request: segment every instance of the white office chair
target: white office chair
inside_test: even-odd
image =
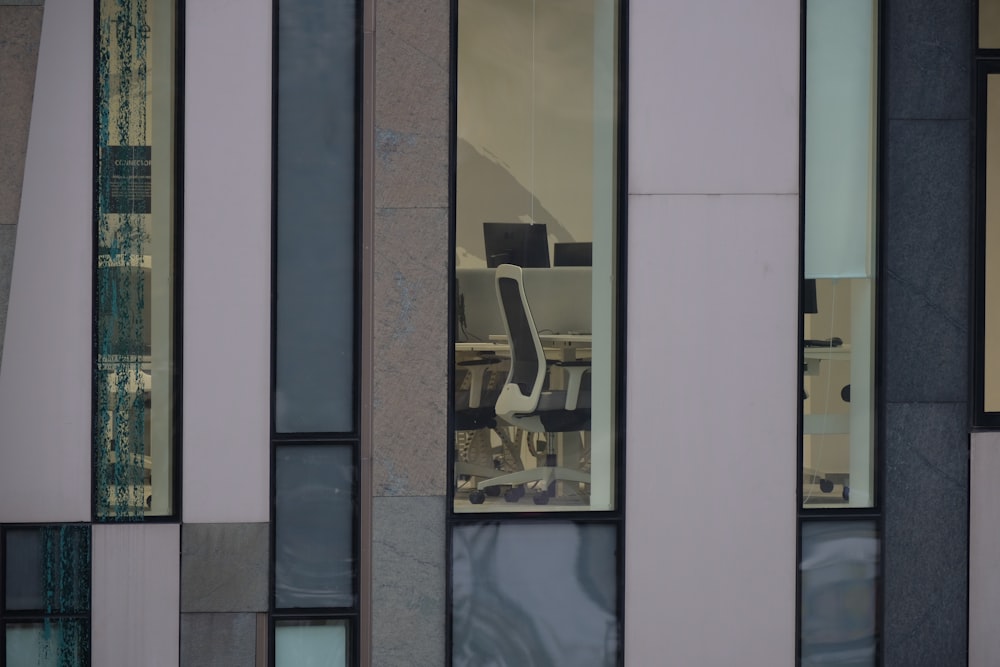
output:
[[[524,291],[522,268],[504,263],[496,269],[496,289],[502,317],[511,352],[510,369],[495,405],[495,413],[499,419],[530,432],[547,434],[546,464],[537,468],[496,476],[478,483],[477,490],[470,493],[469,501],[476,505],[485,501],[485,489],[503,485],[513,486],[504,497],[514,503],[524,495],[526,484],[535,483],[535,504],[547,504],[552,495],[555,481],[590,483],[590,473],[557,465],[554,433],[590,431],[590,392],[581,388],[584,374],[590,370],[590,361],[547,361]],[[545,389],[545,382],[550,366],[560,367],[567,373],[566,388],[561,390]]]

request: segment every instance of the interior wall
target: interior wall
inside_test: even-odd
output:
[[[482,222],[533,222],[546,224],[550,242],[591,241],[593,237],[592,185],[594,177],[594,3],[575,0],[515,0],[511,2],[464,0],[459,4],[456,242],[458,267],[485,266]]]

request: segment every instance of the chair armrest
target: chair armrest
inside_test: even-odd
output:
[[[566,402],[565,409],[569,411],[576,410],[577,406],[582,382],[582,378],[585,373],[591,370],[591,362],[588,360],[574,360],[572,361],[559,361],[551,362],[553,365],[561,367],[567,373],[568,379],[566,394]]]

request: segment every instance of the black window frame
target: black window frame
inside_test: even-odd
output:
[[[6,629],[9,624],[20,623],[46,623],[63,620],[84,622],[87,629],[86,653],[81,658],[81,662],[77,667],[89,667],[91,663],[92,641],[93,636],[92,625],[93,601],[93,532],[91,523],[14,523],[0,524],[0,667],[7,667],[7,654]],[[7,537],[10,530],[30,530],[61,529],[65,527],[76,527],[86,531],[88,547],[87,565],[90,569],[87,575],[89,585],[87,610],[75,612],[47,612],[43,610],[7,610],[7,600],[6,581],[8,550]],[[19,667],[14,664],[8,667]]]
[[[171,491],[173,502],[170,514],[126,518],[104,517],[99,513],[98,472],[96,463],[98,418],[98,335],[99,325],[98,282],[100,179],[99,122],[97,102],[101,96],[99,63],[100,33],[100,0],[93,0],[93,101],[92,137],[93,143],[92,244],[91,405],[91,517],[93,523],[141,522],[146,523],[177,523],[181,521],[183,498],[182,490],[183,454],[182,444],[184,293],[184,145],[186,0],[175,0],[175,22],[173,112],[174,118],[173,173],[174,240],[172,274],[173,286],[173,323],[171,335],[172,348],[173,400],[171,407]]]
[[[615,308],[616,338],[613,352],[615,356],[614,433],[614,510],[580,510],[553,512],[482,512],[468,513],[455,511],[455,448],[449,444],[447,453],[445,611],[446,664],[453,664],[454,635],[453,590],[453,534],[456,527],[483,524],[541,524],[614,525],[616,530],[616,611],[618,623],[617,665],[625,665],[625,580],[626,508],[625,504],[626,434],[626,387],[628,236],[628,146],[629,0],[618,0],[617,16],[616,125],[617,160],[614,185],[616,197],[615,210],[617,221],[615,259],[617,269],[615,289]],[[449,110],[449,204],[448,369],[455,368],[455,327],[457,303],[456,284],[456,231],[458,92],[458,6],[461,0],[450,0]],[[450,443],[455,431],[455,374],[448,371],[448,390],[447,432]]]
[[[799,220],[799,292],[797,390],[796,485],[796,584],[795,665],[801,665],[802,653],[802,545],[803,525],[819,523],[874,523],[879,548],[875,587],[875,667],[883,665],[884,601],[884,504],[885,472],[885,400],[883,383],[885,334],[883,325],[886,282],[884,262],[875,261],[873,298],[875,302],[872,324],[874,328],[873,411],[872,505],[868,507],[825,507],[811,508],[803,504],[803,476],[804,454],[802,397],[805,391],[802,369],[804,365],[804,321],[805,285],[806,107],[807,7],[810,0],[800,0]],[[886,0],[873,0],[877,14],[875,59],[876,81],[874,98],[876,131],[876,165],[875,252],[876,259],[885,242],[884,215],[886,184],[886,171],[883,158],[887,153],[887,114],[884,103],[887,44]]]
[[[355,85],[354,106],[354,198],[353,287],[352,400],[353,430],[341,432],[281,432],[277,430],[275,403],[277,367],[278,295],[278,223],[279,65],[280,0],[271,0],[272,29],[271,238],[271,267],[269,453],[270,460],[269,501],[270,514],[268,592],[268,665],[275,663],[275,634],[277,624],[287,621],[346,621],[348,625],[347,665],[359,665],[366,650],[362,643],[368,629],[362,629],[364,592],[362,553],[364,486],[361,472],[362,448],[365,426],[362,420],[364,399],[362,376],[364,342],[363,338],[364,240],[364,138],[366,101],[365,78],[365,29],[369,0],[356,0],[354,64]],[[354,503],[352,519],[353,589],[353,605],[341,607],[289,608],[276,606],[275,570],[276,539],[276,465],[278,449],[288,445],[342,446],[351,448],[354,471]]]

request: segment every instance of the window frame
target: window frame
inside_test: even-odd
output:
[[[365,202],[370,183],[364,178],[370,161],[363,139],[371,134],[371,105],[369,83],[371,65],[365,48],[368,38],[366,26],[371,14],[370,0],[353,0],[356,10],[354,60],[354,148],[353,263],[353,301],[352,372],[350,380],[352,389],[352,430],[341,432],[283,432],[277,430],[275,405],[277,369],[278,293],[278,228],[279,66],[280,0],[271,0],[272,30],[272,52],[271,213],[271,265],[269,448],[270,467],[269,490],[269,564],[268,573],[267,656],[268,664],[275,664],[276,630],[278,624],[288,621],[346,621],[348,638],[347,655],[349,666],[361,665],[369,650],[367,639],[370,628],[361,628],[368,603],[370,584],[364,546],[368,530],[366,519],[370,514],[369,485],[363,466],[365,453],[370,447],[365,414],[370,408],[365,394],[368,381],[363,373],[370,343],[365,338],[366,325],[364,316],[367,290],[365,239],[369,231],[370,212]],[[278,450],[283,446],[350,447],[353,464],[354,501],[352,515],[353,605],[342,607],[290,608],[276,606],[276,474]]]
[[[183,463],[182,456],[184,288],[184,118],[186,0],[174,0],[174,23],[173,131],[172,198],[173,211],[172,292],[173,306],[171,331],[172,399],[170,419],[170,464],[172,468],[170,490],[172,501],[171,510],[168,514],[121,518],[102,516],[99,511],[100,500],[98,472],[96,463],[98,418],[98,374],[99,296],[98,292],[100,203],[100,125],[98,103],[101,93],[99,60],[100,56],[101,0],[93,0],[93,98],[92,139],[94,147],[92,181],[94,185],[92,211],[91,366],[92,372],[90,425],[91,455],[91,517],[93,523],[119,523],[124,521],[148,523],[177,523],[182,517],[182,481]]]
[[[617,145],[614,189],[617,224],[614,253],[616,276],[614,291],[616,336],[612,351],[614,355],[614,396],[611,408],[615,416],[614,429],[610,434],[613,444],[613,509],[537,512],[527,508],[517,512],[456,512],[454,503],[456,458],[453,443],[455,424],[455,360],[457,294],[456,290],[458,74],[459,0],[450,0],[449,114],[449,209],[448,284],[447,433],[446,549],[445,642],[446,664],[453,664],[454,636],[453,589],[454,563],[453,536],[456,528],[481,524],[552,524],[613,525],[616,531],[616,612],[618,623],[617,665],[625,665],[625,558],[626,534],[625,477],[627,440],[626,409],[627,290],[628,270],[628,198],[629,0],[617,0],[617,65],[615,69],[616,126],[614,139]]]
[[[47,624],[51,621],[81,621],[86,628],[87,635],[86,652],[79,667],[90,667],[93,635],[92,626],[93,600],[93,534],[92,525],[88,523],[35,523],[13,524],[0,524],[0,667],[7,666],[7,626],[16,623],[43,623]],[[65,527],[81,528],[85,531],[88,544],[87,565],[89,569],[88,576],[88,603],[86,612],[46,612],[42,610],[7,610],[6,571],[8,554],[7,535],[12,530],[29,530],[60,529]]]

